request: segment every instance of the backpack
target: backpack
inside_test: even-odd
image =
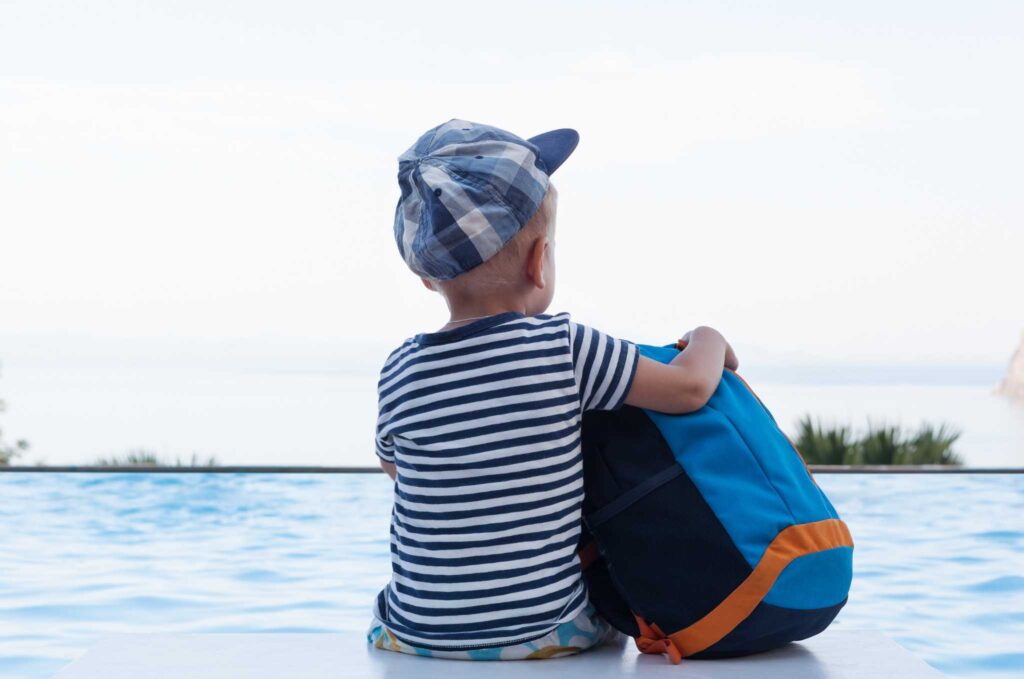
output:
[[[848,529],[816,483],[797,450],[747,383],[736,372],[725,368],[718,388],[703,409],[677,416],[626,406],[614,411],[587,411],[582,418],[582,447],[584,459],[584,530],[580,554],[591,603],[614,627],[633,637],[642,653],[667,653],[676,664],[684,657],[707,658],[731,657],[764,651],[820,633],[831,623],[847,600],[852,574],[852,539]],[[643,356],[668,364],[686,344],[681,340],[672,346],[636,345]]]

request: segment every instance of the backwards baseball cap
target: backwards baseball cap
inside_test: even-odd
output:
[[[498,128],[457,119],[453,119],[424,133],[415,144],[399,157],[398,183],[402,192],[395,211],[394,234],[400,252],[410,269],[419,276],[436,280],[446,280],[467,272],[495,255],[536,213],[547,191],[550,176],[574,150],[579,140],[579,134],[573,129],[559,129],[526,139]]]

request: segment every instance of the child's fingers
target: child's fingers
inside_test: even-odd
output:
[[[726,348],[726,352],[724,364],[726,368],[733,370],[738,370],[738,359],[731,346],[727,342]]]

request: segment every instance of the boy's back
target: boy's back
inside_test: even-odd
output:
[[[636,369],[639,355],[634,345],[572,322],[567,313],[528,315],[510,311],[479,319],[452,330],[416,335],[391,353],[382,370],[379,386],[378,456],[397,467],[391,534],[393,581],[378,597],[376,615],[401,639],[425,648],[499,646],[535,638],[578,615],[587,602],[576,551],[580,533],[582,495],[581,419],[583,410],[620,408]]]
[[[670,366],[641,357],[635,346],[572,322],[566,313],[547,315],[555,287],[554,247],[557,195],[549,177],[575,149],[579,136],[573,129],[558,129],[526,139],[494,127],[453,119],[428,131],[399,158],[399,197],[393,229],[398,252],[426,287],[443,295],[452,317],[441,331],[413,336],[390,355],[381,371],[376,449],[383,469],[396,481],[391,531],[392,579],[377,598],[368,639],[375,647],[416,654],[469,659],[547,658],[594,647],[613,631],[588,602],[575,551],[580,532],[582,497],[581,419],[585,409],[615,410],[624,403],[671,412],[690,412],[706,403],[720,380],[723,362],[736,364],[722,336],[703,326],[687,334],[689,345]]]

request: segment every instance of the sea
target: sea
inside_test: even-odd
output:
[[[365,632],[369,603],[389,573],[387,531],[392,489],[384,474],[87,474],[7,472],[0,481],[0,677],[45,677],[82,654],[104,634],[120,632]],[[4,441],[26,438],[31,446],[15,463],[75,465],[143,449],[167,461],[215,458],[220,464],[372,467],[377,371],[387,352],[373,346],[296,353],[232,344],[156,352],[103,344],[104,351],[54,351],[51,345],[12,351],[0,341],[0,394],[9,407],[0,416]],[[854,589],[835,626],[882,631],[952,677],[1024,677],[1024,473],[944,475],[818,475],[819,481],[851,528],[856,544]],[[1024,405],[992,393],[1002,373],[998,366],[917,366],[753,365],[740,371],[785,430],[792,434],[801,415],[862,430],[868,424],[944,424],[963,432],[954,447],[970,467],[1024,467]]]
[[[49,676],[83,654],[103,636],[116,633],[329,632],[365,637],[373,598],[390,576],[388,528],[393,488],[385,474],[153,474],[0,472],[0,677],[26,679]],[[884,634],[949,676],[996,679],[1024,677],[1024,474],[897,475],[820,473],[815,477],[849,526],[855,542],[853,583],[848,602],[833,624],[837,629],[868,630]]]
[[[166,461],[214,458],[219,464],[266,465],[376,466],[373,444],[378,371],[390,347],[368,344],[346,346],[229,342],[194,344],[95,341],[33,342],[0,340],[0,396],[8,405],[0,420],[5,440],[27,439],[31,447],[16,462],[20,464],[85,464],[137,450],[150,451]],[[870,365],[752,364],[739,370],[787,433],[794,433],[797,420],[806,414],[825,424],[851,425],[855,433],[872,424],[898,424],[910,431],[924,423],[943,424],[962,432],[954,447],[969,467],[1024,467],[1024,404],[993,393],[1005,365]]]

